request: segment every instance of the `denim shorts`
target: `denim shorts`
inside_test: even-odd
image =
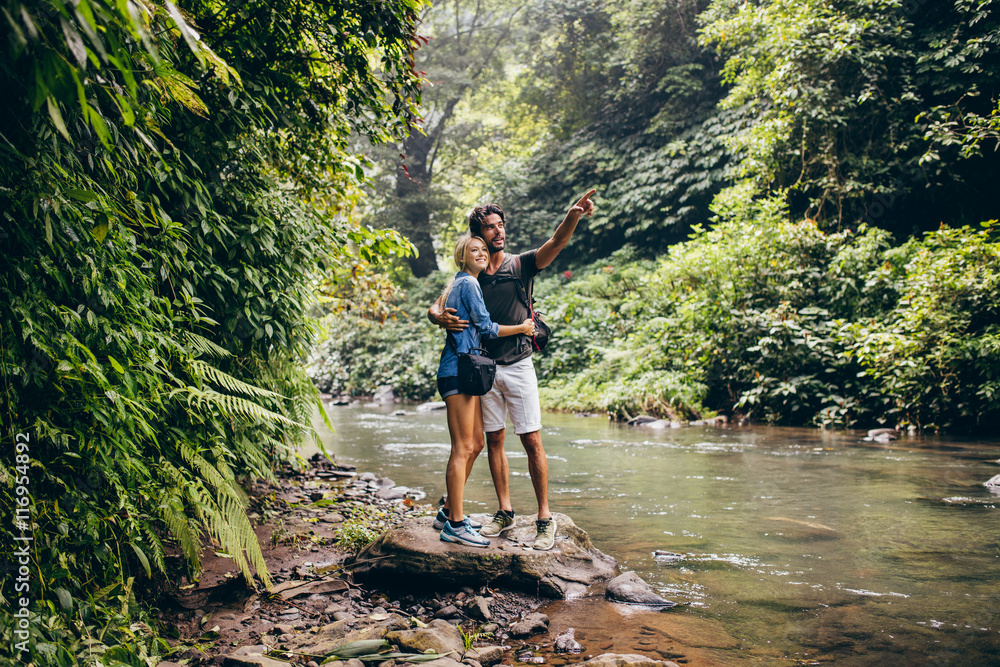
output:
[[[437,382],[437,387],[440,394],[443,399],[453,395],[459,394],[459,385],[457,376],[448,376],[444,377],[438,377]]]

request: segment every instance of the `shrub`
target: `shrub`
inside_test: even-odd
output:
[[[839,332],[851,358],[856,359],[891,402],[887,413],[894,421],[926,428],[944,427],[981,428],[991,425],[1000,409],[1000,245],[994,240],[995,228],[988,222],[985,230],[975,231],[968,227],[956,229],[944,228],[926,235],[923,240],[909,242],[906,255],[910,257],[899,283],[900,299],[884,317],[841,323]]]

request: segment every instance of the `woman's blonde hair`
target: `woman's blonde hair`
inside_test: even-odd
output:
[[[470,242],[475,239],[481,241],[485,246],[485,242],[481,237],[467,233],[459,236],[456,242],[453,257],[456,267],[463,272],[467,269],[470,260],[468,251]],[[447,284],[443,292],[442,303],[442,307],[446,307],[448,298],[453,285],[455,276],[453,274],[449,279]]]

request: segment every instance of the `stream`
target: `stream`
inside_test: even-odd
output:
[[[549,461],[551,510],[570,515],[599,549],[617,558],[623,571],[633,570],[661,594],[686,606],[667,612],[637,614],[593,599],[554,602],[545,609],[557,631],[575,625],[577,636],[606,651],[622,646],[661,648],[672,638],[698,650],[688,664],[751,665],[1000,665],[1000,498],[982,484],[1000,471],[1000,441],[920,436],[884,443],[865,442],[863,432],[769,427],[689,427],[656,431],[607,422],[606,418],[547,413],[542,436]],[[444,470],[450,447],[444,412],[415,412],[412,405],[377,407],[327,407],[336,432],[318,424],[326,449],[339,460],[391,478],[398,484],[422,490],[434,501],[444,492]],[[525,455],[517,438],[508,430],[507,447],[515,512],[531,514],[536,510]],[[485,453],[478,460],[466,490],[467,513],[492,513],[496,506]],[[682,627],[663,628],[669,617],[686,620]]]

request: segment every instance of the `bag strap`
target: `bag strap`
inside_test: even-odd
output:
[[[534,313],[532,304],[532,300],[525,290],[522,278],[520,256],[516,254],[513,259],[514,269],[516,277],[517,289],[519,297],[524,305],[527,307],[532,318],[534,318]],[[533,279],[530,284],[533,288]]]
[[[533,300],[525,291],[523,284],[521,273],[521,268],[520,255],[514,256],[514,268],[516,277],[517,289],[519,296],[528,309],[531,319],[535,321],[535,313],[533,309]],[[535,336],[530,336],[533,347],[537,350],[541,349],[536,340]],[[529,284],[533,289],[533,280]]]
[[[479,347],[471,347],[467,354],[474,352],[472,351],[477,351],[477,356],[482,356],[487,358],[491,358],[488,352],[485,348]],[[454,335],[449,331],[447,335],[448,342],[455,350],[456,354],[460,354],[458,350]]]

